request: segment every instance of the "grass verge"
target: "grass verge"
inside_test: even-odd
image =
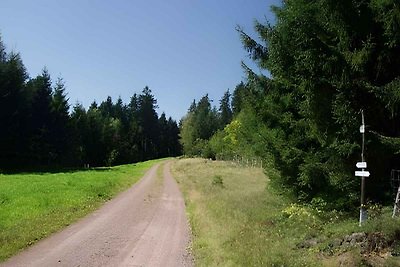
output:
[[[400,266],[399,258],[393,255],[400,254],[400,242],[396,241],[400,236],[400,220],[390,219],[390,209],[377,209],[363,228],[358,226],[357,218],[335,211],[323,211],[311,206],[297,204],[273,192],[269,187],[269,181],[261,169],[239,167],[227,162],[212,161],[201,159],[185,159],[173,162],[172,171],[184,195],[193,235],[193,252],[197,266]]]
[[[30,245],[68,225],[99,207],[103,203],[139,180],[149,168],[162,160],[153,160],[134,164],[124,165],[107,168],[100,168],[63,173],[19,174],[0,174],[0,262],[4,260]]]

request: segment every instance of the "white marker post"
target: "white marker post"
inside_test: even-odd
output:
[[[370,173],[369,172],[364,170],[365,169],[367,164],[366,164],[364,156],[365,131],[365,127],[364,114],[363,110],[361,110],[362,120],[362,124],[360,128],[360,132],[362,135],[362,144],[361,161],[356,166],[362,170],[360,171],[356,171],[355,174],[357,176],[361,176],[361,201],[360,211],[359,226],[361,226],[363,222],[367,221],[367,212],[365,208],[365,177],[369,177]]]

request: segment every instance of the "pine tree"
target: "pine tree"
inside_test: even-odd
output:
[[[68,99],[65,92],[65,86],[62,78],[58,78],[55,86],[51,104],[51,109],[53,120],[51,132],[51,142],[54,148],[55,158],[56,156],[55,162],[59,165],[63,165],[67,164],[67,159],[71,157],[69,156],[71,152],[69,150],[71,146],[71,141],[69,138],[71,134],[70,120]]]
[[[150,159],[156,157],[157,152],[156,149],[158,146],[159,141],[158,138],[159,134],[158,121],[158,116],[156,112],[157,104],[156,100],[152,94],[151,90],[146,86],[138,98],[138,116],[139,128],[141,139],[142,159]]]
[[[106,146],[104,128],[105,130],[105,122],[103,117],[99,109],[90,107],[88,110],[86,116],[87,126],[83,135],[83,141],[85,153],[85,164],[89,164],[91,166],[103,166],[106,164],[107,156],[107,150]]]
[[[106,100],[107,101],[103,101],[98,108],[101,113],[103,117],[107,118],[108,117],[114,117],[114,105],[111,96],[108,96]]]
[[[68,162],[75,166],[82,166],[90,162],[87,159],[87,147],[85,143],[86,135],[88,131],[88,124],[86,111],[82,104],[76,103],[73,108],[71,115],[71,134],[70,138],[71,142],[71,154]]]
[[[139,122],[138,118],[139,102],[137,94],[135,93],[131,98],[127,110],[129,122],[128,137],[127,135],[128,145],[128,157],[130,162],[136,162],[141,160],[140,145],[141,145],[140,140],[141,138],[139,130]]]
[[[197,107],[197,105],[195,99],[194,99],[189,108],[188,112],[193,112],[191,113],[195,112],[195,111]]]
[[[6,47],[5,46],[2,40],[1,34],[0,36],[0,63],[5,63],[7,59]]]
[[[226,125],[231,122],[233,114],[232,113],[231,104],[231,100],[230,102],[231,95],[228,89],[224,94],[220,101],[220,105],[219,109],[220,115],[219,121],[220,119],[220,128],[222,128]]]
[[[51,110],[52,96],[51,78],[46,68],[43,68],[42,74],[33,79],[28,82],[28,87],[31,91],[33,95],[32,101],[30,126],[31,130],[30,151],[32,162],[33,164],[43,166],[48,166],[52,164],[56,157],[53,145],[50,141],[51,139],[51,132],[53,125],[53,115]]]
[[[165,113],[163,112],[160,117],[158,121],[159,135],[159,142],[158,155],[159,157],[163,157],[170,156],[170,150],[168,142],[169,129],[168,126],[169,126],[166,117]]]
[[[240,82],[235,88],[235,89],[232,96],[232,101],[231,106],[232,104],[232,112],[234,115],[238,115],[243,108],[247,100],[246,101],[246,96],[248,93],[245,84],[242,82]]]
[[[197,133],[197,138],[204,140],[208,140],[216,131],[218,128],[218,124],[217,111],[211,107],[211,102],[207,94],[201,98],[198,103],[194,115],[195,132]]]
[[[219,125],[218,116],[218,112],[216,108],[211,106],[211,101],[208,96],[208,93],[199,100],[197,104],[193,101],[188,113],[182,120],[180,130],[181,143],[183,147],[183,152],[187,155],[194,156],[198,156],[203,155],[208,157],[211,156],[207,151],[207,142],[218,129]]]
[[[26,147],[28,146],[27,127],[29,113],[29,109],[28,95],[25,86],[25,81],[27,77],[26,71],[19,54],[13,53],[7,55],[3,44],[0,38],[0,130],[0,167],[6,168],[19,166],[29,158]]]
[[[322,1],[288,0],[283,2],[282,6],[272,8],[277,17],[275,25],[256,23],[256,29],[263,43],[257,42],[239,29],[244,47],[261,68],[268,69],[272,77],[271,85],[259,101],[251,100],[256,114],[268,128],[264,134],[267,141],[266,147],[281,175],[281,183],[292,188],[300,197],[308,200],[317,197],[330,201],[334,194],[338,206],[342,208],[358,202],[357,192],[359,181],[354,178],[354,164],[359,158],[360,149],[359,144],[360,109],[364,109],[369,124],[369,150],[375,152],[368,154],[370,171],[374,172],[374,179],[368,180],[372,188],[378,188],[370,192],[371,198],[382,199],[389,183],[384,181],[392,168],[399,169],[398,142],[384,141],[400,135],[400,127],[398,126],[400,101],[399,92],[400,69],[393,67],[400,64],[400,39],[397,29],[399,24],[398,7],[395,1],[364,1],[358,0],[344,1]],[[257,82],[253,82],[251,88],[257,91]]]
[[[176,156],[181,155],[181,146],[179,140],[179,128],[175,120],[173,120],[170,116],[167,123],[167,130],[168,128],[167,135],[167,140],[168,156]]]

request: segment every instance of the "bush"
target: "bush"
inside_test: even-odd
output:
[[[212,185],[217,186],[224,187],[222,176],[218,175],[214,175],[212,182]]]

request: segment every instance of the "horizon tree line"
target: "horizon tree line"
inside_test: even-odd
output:
[[[159,117],[156,111],[158,102],[147,85],[140,94],[133,94],[128,104],[124,104],[120,96],[114,103],[110,96],[99,104],[95,100],[86,110],[81,103],[76,103],[73,107],[69,104],[64,81],[59,77],[54,84],[48,72],[45,67],[41,74],[34,78],[30,78],[19,54],[14,52],[7,53],[0,36],[0,170],[12,170],[63,167],[79,167],[84,165],[95,166],[108,166],[135,162],[157,158],[180,155],[181,151],[179,140],[179,129],[175,120],[163,113]]]

